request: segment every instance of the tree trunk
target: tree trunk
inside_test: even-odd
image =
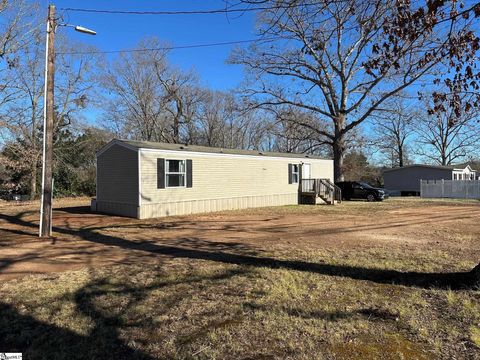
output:
[[[35,200],[37,193],[37,165],[38,161],[37,152],[37,129],[36,116],[37,102],[34,100],[32,103],[32,117],[31,121],[32,125],[32,134],[31,132],[32,139],[31,141],[32,145],[33,159],[31,164],[30,185],[30,200]]]
[[[402,146],[400,146],[398,147],[399,167],[403,167],[404,165],[404,159],[403,150]]]
[[[30,200],[35,200],[37,193],[37,165],[36,156],[32,163],[31,169],[30,180]]]
[[[174,117],[173,130],[173,143],[179,143],[179,121],[177,116]]]
[[[447,160],[446,151],[444,150],[442,150],[441,157],[441,164],[442,166],[446,166],[447,164]]]
[[[345,122],[345,116],[341,115],[335,119],[335,137],[332,145],[333,149],[334,161],[334,182],[344,181],[344,171],[343,164],[344,166],[345,148],[346,150],[345,141],[345,135],[343,131],[344,126]]]
[[[344,164],[345,150],[344,139],[338,139],[333,142],[334,163],[334,180],[335,182],[344,181],[344,167],[343,169]]]

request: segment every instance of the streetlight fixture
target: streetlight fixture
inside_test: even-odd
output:
[[[96,35],[96,32],[93,30],[80,26],[75,26],[75,30],[79,32],[91,35]]]
[[[54,39],[57,26],[73,27],[76,31],[92,35],[96,35],[96,31],[80,26],[65,24],[58,24],[55,15],[55,5],[49,5],[48,10],[47,26],[45,70],[44,107],[43,139],[42,176],[42,187],[40,217],[39,237],[47,237],[51,236],[52,226],[52,206],[53,184],[52,168],[53,162],[53,141],[54,119],[54,64],[55,56]]]
[[[75,29],[75,31],[91,35],[95,35],[97,34],[96,31],[93,30],[82,26],[75,25],[64,23],[60,23],[62,24],[57,24],[57,26],[70,27]]]

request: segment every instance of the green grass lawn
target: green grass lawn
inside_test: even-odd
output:
[[[20,351],[28,359],[279,359],[480,359],[480,288],[450,289],[425,280],[428,273],[460,270],[471,266],[480,249],[478,219],[473,218],[463,223],[420,224],[400,230],[366,229],[350,235],[338,234],[338,244],[319,245],[311,239],[322,239],[322,228],[303,233],[300,241],[295,227],[274,233],[280,240],[259,247],[253,252],[222,250],[222,256],[188,256],[181,252],[129,264],[115,264],[64,272],[29,276],[0,283],[0,351]],[[249,210],[225,214],[232,217],[275,215],[286,216],[320,215],[334,219],[338,217],[355,218],[359,227],[363,219],[393,217],[397,214],[415,217],[416,211],[430,209],[435,213],[443,209],[458,209],[464,214],[479,206],[478,202],[438,202],[405,200],[374,204],[361,202],[332,207],[289,207]],[[418,242],[404,243],[388,242],[387,235],[411,238]],[[138,222],[138,232],[147,231],[152,222]],[[441,246],[432,246],[432,236],[441,233]],[[112,228],[103,231],[111,235],[123,230]],[[364,238],[367,244],[355,245]],[[128,239],[130,234],[123,232],[123,238]],[[458,248],[469,254],[463,257]]]

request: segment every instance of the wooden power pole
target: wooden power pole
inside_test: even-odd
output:
[[[53,161],[53,142],[54,120],[54,65],[55,55],[54,40],[56,28],[55,9],[55,5],[49,5],[47,23],[46,55],[45,74],[45,85],[43,143],[42,186],[41,211],[40,218],[40,237],[47,237],[51,236],[52,218],[52,201],[53,179],[52,175]]]

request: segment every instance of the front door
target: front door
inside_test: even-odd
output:
[[[309,164],[305,164],[305,162],[302,166],[302,179],[311,179],[311,165]]]

